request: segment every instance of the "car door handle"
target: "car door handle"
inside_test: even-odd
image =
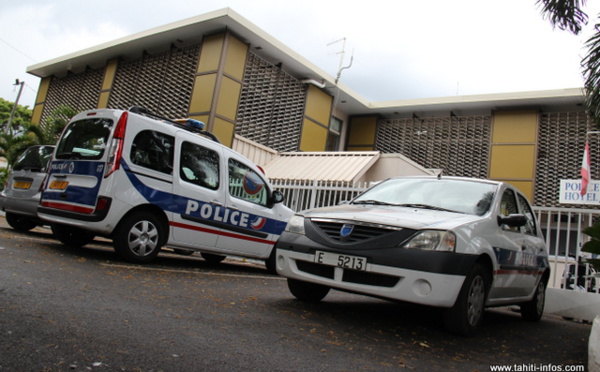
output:
[[[222,207],[224,206],[223,203],[220,202],[216,200],[212,200],[214,201],[211,201],[211,205],[212,204],[216,206]]]

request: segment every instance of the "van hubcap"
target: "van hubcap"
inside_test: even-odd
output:
[[[132,252],[139,256],[145,256],[151,253],[156,249],[158,242],[158,231],[155,225],[147,221],[140,221],[133,226],[129,234],[128,244]]]

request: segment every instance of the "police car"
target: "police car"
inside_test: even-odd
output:
[[[313,302],[322,300],[332,288],[393,300],[403,301],[442,308],[445,327],[454,334],[470,335],[480,326],[485,307],[519,304],[524,319],[536,321],[542,318],[546,288],[550,273],[545,242],[529,202],[517,189],[507,183],[474,179],[438,177],[407,177],[387,180],[370,189],[347,204],[301,212],[292,217],[277,244],[277,272],[288,278],[289,291],[298,299]]]
[[[182,253],[200,252],[205,259],[212,262],[219,262],[228,255],[255,258],[267,261],[267,268],[274,271],[272,250],[275,243],[293,212],[282,204],[283,194],[273,189],[260,169],[241,155],[221,144],[214,135],[198,128],[203,123],[190,120],[172,121],[136,107],[126,111],[107,109],[85,111],[75,116],[66,127],[57,144],[44,186],[38,211],[39,216],[50,223],[55,237],[68,246],[82,246],[88,243],[97,235],[112,238],[115,250],[120,257],[131,262],[146,263],[154,259],[164,245]]]

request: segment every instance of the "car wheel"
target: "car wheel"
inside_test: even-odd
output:
[[[211,264],[218,264],[223,261],[226,257],[226,256],[219,255],[208,253],[206,253],[202,252],[201,255],[204,260]]]
[[[478,329],[482,322],[490,281],[486,270],[479,264],[475,264],[469,275],[467,276],[454,306],[444,311],[444,323],[446,330],[453,333],[466,336],[473,334]]]
[[[164,230],[160,220],[155,216],[148,212],[138,212],[127,217],[122,221],[116,229],[113,239],[114,247],[116,252],[123,260],[136,263],[148,263],[155,259],[159,252],[163,244]]]
[[[7,212],[5,216],[7,223],[14,229],[18,231],[25,232],[29,231],[37,226],[37,223],[26,217],[21,215]]]
[[[273,248],[269,257],[266,261],[265,259],[265,265],[268,273],[276,275],[278,274],[276,268],[276,250],[277,249]]]
[[[330,290],[330,288],[319,284],[311,283],[289,278],[287,280],[288,287],[290,291],[297,299],[308,302],[319,302],[327,295]]]
[[[75,227],[58,224],[52,224],[51,227],[52,232],[55,238],[62,242],[64,245],[77,248],[82,247],[91,242],[92,242],[95,236],[93,233]]]
[[[528,321],[536,322],[541,319],[544,311],[546,285],[544,280],[542,278],[539,283],[536,289],[534,296],[531,301],[520,305],[521,312],[522,318]]]

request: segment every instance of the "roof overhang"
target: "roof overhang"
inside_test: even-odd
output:
[[[380,115],[386,117],[421,116],[454,115],[467,115],[490,112],[496,110],[529,109],[543,110],[548,107],[571,109],[581,108],[583,104],[583,92],[581,88],[545,91],[462,96],[378,102],[369,102],[342,83],[336,84],[334,78],[229,8],[219,10],[162,26],[121,38],[28,67],[26,72],[42,78],[82,72],[87,68],[101,68],[110,60],[118,58],[139,58],[144,52],[155,53],[174,47],[182,47],[200,42],[205,35],[228,31],[249,45],[253,53],[276,65],[281,65],[284,71],[301,80],[307,80],[320,87],[336,98],[338,109],[349,115]]]

